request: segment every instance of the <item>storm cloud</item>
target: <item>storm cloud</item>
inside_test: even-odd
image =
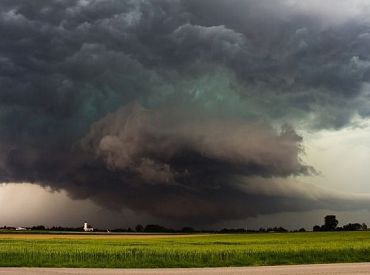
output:
[[[201,1],[185,0],[44,0],[27,1],[5,0],[0,2],[0,178],[2,182],[29,182],[67,191],[72,198],[90,199],[106,207],[116,209],[128,208],[172,221],[181,220],[196,223],[209,223],[227,219],[235,219],[261,214],[339,206],[348,199],[338,195],[337,201],[322,190],[322,195],[312,197],[305,191],[298,196],[288,191],[299,187],[286,183],[298,176],[313,176],[318,172],[300,159],[305,150],[299,130],[339,129],[352,124],[354,118],[369,118],[370,34],[369,7],[365,1],[326,1],[338,6],[335,12],[327,5],[314,0],[302,1],[208,0]],[[288,192],[282,195],[271,182],[282,182]],[[362,202],[347,207],[363,207],[366,203]]]

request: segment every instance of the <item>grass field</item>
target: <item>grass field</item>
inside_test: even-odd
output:
[[[13,266],[52,267],[106,267],[110,268],[141,267],[206,267],[292,264],[317,263],[356,262],[370,261],[370,232],[334,232],[330,233],[289,233],[217,235],[194,235],[186,236],[156,235],[152,236],[146,235],[100,235],[24,234],[0,234],[0,266],[5,267]]]

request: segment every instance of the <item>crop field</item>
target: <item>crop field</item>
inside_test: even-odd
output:
[[[207,267],[230,266],[270,265],[287,264],[358,262],[370,261],[370,232],[348,232],[308,233],[292,233],[209,235],[116,235],[62,234],[0,234],[0,267],[78,267],[133,268],[166,267]]]

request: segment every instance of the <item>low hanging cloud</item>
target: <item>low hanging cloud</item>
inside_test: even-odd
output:
[[[29,182],[64,190],[73,198],[89,198],[106,207],[118,209],[127,208],[171,220],[187,220],[195,223],[247,217],[252,215],[339,206],[344,199],[338,194],[338,203],[324,195],[318,199],[307,195],[289,196],[266,194],[265,189],[276,190],[270,181],[289,182],[296,176],[316,174],[315,169],[301,161],[304,142],[294,128],[306,130],[338,129],[350,125],[354,117],[369,118],[370,37],[368,4],[364,1],[335,1],[337,8],[328,12],[328,5],[312,0],[303,2],[297,1],[213,0],[139,0],[97,0],[39,1],[5,0],[0,3],[0,138],[0,178],[2,182]],[[348,204],[350,209],[364,206],[363,200],[358,204]],[[288,192],[296,187],[282,182]],[[249,189],[258,182],[258,188]]]
[[[92,128],[83,141],[84,148],[93,152],[99,157],[104,159],[110,169],[135,171],[143,179],[148,178],[148,182],[156,182],[156,178],[160,181],[174,183],[176,176],[182,177],[187,175],[191,176],[195,170],[197,175],[204,174],[204,176],[217,178],[221,175],[236,174],[249,176],[258,175],[267,177],[296,175],[308,173],[310,169],[300,163],[298,155],[301,149],[300,144],[302,138],[296,134],[292,128],[285,126],[281,134],[277,134],[273,129],[264,125],[249,125],[241,121],[231,121],[202,117],[201,112],[195,115],[181,114],[181,110],[175,109],[166,110],[163,108],[157,111],[147,110],[136,104],[123,108],[93,124]],[[197,181],[193,179],[188,182]]]

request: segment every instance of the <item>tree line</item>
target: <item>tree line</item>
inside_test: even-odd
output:
[[[365,223],[359,224],[361,223],[349,223],[341,227],[338,227],[338,225],[339,221],[337,220],[335,215],[326,215],[324,219],[324,225],[316,225],[312,228],[314,232],[319,231],[366,231],[368,228],[366,224]]]
[[[106,229],[94,229],[94,232],[105,232],[138,233],[266,233],[275,232],[279,233],[292,232],[306,232],[306,228],[301,228],[297,230],[289,230],[283,227],[273,227],[261,228],[257,230],[253,230],[244,228],[224,228],[220,230],[199,230],[192,227],[186,226],[180,229],[175,229],[155,224],[143,225],[139,224],[131,229],[131,227],[125,228],[118,228],[110,230]],[[369,229],[365,223],[349,223],[341,227],[338,227],[338,221],[335,215],[325,216],[323,225],[316,225],[312,228],[314,232],[321,231],[363,231]],[[23,229],[37,231],[57,231],[64,232],[68,231],[73,232],[82,232],[84,231],[83,227],[67,227],[57,226],[47,227],[43,225],[35,225],[37,226],[26,227]],[[16,227],[2,226],[0,230],[16,230]]]
[[[282,227],[275,227],[261,228],[257,230],[246,229],[242,228],[225,228],[218,230],[209,230],[205,229],[199,230],[192,227],[187,226],[180,229],[169,228],[167,227],[155,224],[149,224],[145,226],[139,224],[133,228],[132,227],[111,229],[112,230],[94,228],[94,232],[101,232],[132,233],[257,233],[278,232],[282,233],[287,232],[303,232],[307,231],[303,228],[298,230],[290,231]],[[42,231],[56,231],[67,232],[65,231],[74,232],[82,232],[84,231],[83,227],[63,227],[59,226],[47,227],[43,225],[38,225],[36,226],[24,227],[25,230]],[[16,230],[16,227],[2,226],[0,230]]]

